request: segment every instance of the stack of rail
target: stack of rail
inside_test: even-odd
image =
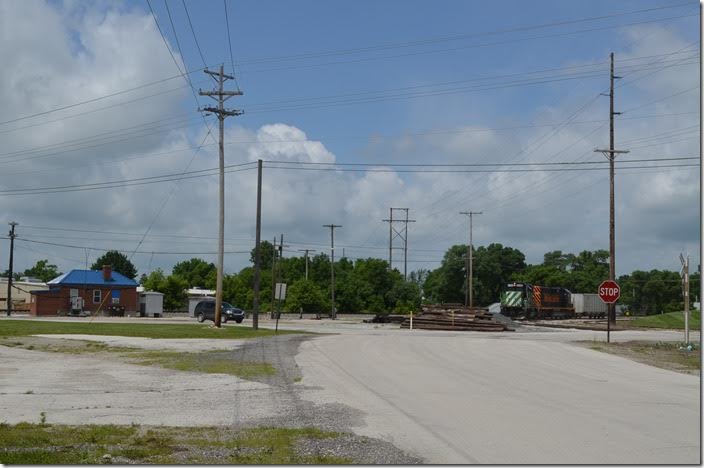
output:
[[[471,308],[458,304],[441,304],[439,305],[426,305],[422,307],[422,312],[418,315],[413,317],[413,328],[435,330],[476,331],[488,331],[493,332],[512,331],[506,324],[496,321],[493,316],[487,309],[475,307]],[[401,324],[401,328],[410,328],[410,317],[404,320]]]

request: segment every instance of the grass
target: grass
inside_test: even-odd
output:
[[[189,353],[162,351],[138,351],[126,354],[135,364],[146,365],[153,365],[183,371],[228,374],[247,379],[263,375],[273,375],[277,370],[269,363],[234,361],[231,352],[223,351],[212,351],[197,353]]]
[[[660,342],[631,341],[627,342],[611,343],[581,342],[594,350],[613,354],[632,359],[632,360],[657,367],[685,373],[699,373],[701,368],[701,359],[698,347],[691,351],[681,349],[684,343],[674,342]]]
[[[270,363],[238,361],[233,358],[232,352],[226,351],[184,352],[146,350],[134,347],[124,347],[110,346],[104,343],[79,340],[69,340],[40,337],[26,337],[21,341],[6,339],[0,339],[0,346],[19,347],[26,349],[34,349],[39,351],[72,354],[87,354],[121,360],[128,363],[143,365],[153,365],[183,371],[226,374],[233,375],[246,379],[264,375],[273,375],[277,371]],[[30,390],[25,394],[30,394],[34,392]]]
[[[105,455],[109,455],[112,463],[207,464],[337,464],[353,463],[349,459],[322,455],[302,456],[297,454],[296,446],[301,439],[338,438],[340,433],[322,431],[314,428],[257,428],[237,430],[222,428],[151,427],[106,425],[92,425],[78,426],[21,423],[13,425],[0,424],[0,463],[9,464],[100,464]]]
[[[0,321],[0,337],[12,337],[42,334],[81,334],[156,338],[196,338],[227,339],[250,338],[275,335],[274,330],[264,329],[255,330],[248,327],[228,325],[218,329],[209,325],[195,324],[159,324],[137,323],[106,323],[70,322],[35,320],[14,320],[10,319]],[[278,334],[301,333],[306,332],[278,330]]]
[[[627,323],[632,327],[670,329],[684,329],[684,316],[683,312],[674,312],[664,314],[641,317],[637,317]],[[690,330],[698,330],[701,326],[701,313],[697,310],[691,310],[690,315],[689,326]]]

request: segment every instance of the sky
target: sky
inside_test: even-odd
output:
[[[615,147],[630,152],[616,157],[615,202],[617,275],[652,269],[680,270],[679,252],[691,255],[694,270],[700,257],[700,8],[696,1],[330,1],[48,1],[0,2],[0,84],[0,225],[16,221],[15,270],[21,271],[46,258],[64,271],[92,264],[107,249],[118,249],[130,257],[141,275],[160,267],[168,274],[175,263],[196,256],[215,263],[217,246],[218,184],[217,118],[197,112],[215,101],[197,93],[216,86],[203,67],[235,75],[224,88],[243,92],[225,103],[245,114],[225,119],[226,217],[225,273],[235,273],[248,264],[255,237],[256,160],[263,159],[262,239],[284,235],[285,256],[301,256],[301,248],[330,253],[330,232],[323,224],[341,224],[335,231],[336,257],[388,259],[390,207],[408,208],[408,271],[437,268],[449,246],[468,243],[468,219],[461,211],[482,212],[472,218],[474,247],[496,243],[521,250],[529,263],[541,263],[546,251],[576,252],[609,248],[609,176],[605,156],[593,150],[609,146],[609,53],[615,57]],[[402,241],[394,239],[393,266],[403,271]],[[1,238],[0,265],[7,267],[10,240]]]

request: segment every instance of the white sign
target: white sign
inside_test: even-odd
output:
[[[276,283],[275,292],[275,299],[280,300],[285,300],[286,296],[286,290],[287,284],[285,283]]]

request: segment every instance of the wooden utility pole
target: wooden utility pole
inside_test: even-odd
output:
[[[335,296],[335,287],[334,264],[334,229],[343,226],[341,225],[328,224],[330,225],[323,225],[323,227],[329,227],[331,234],[331,298],[332,302],[331,307],[331,319],[336,319]]]
[[[9,223],[11,228],[9,234],[10,242],[9,265],[9,270],[7,290],[7,316],[11,316],[12,308],[12,293],[13,273],[14,275],[13,266],[14,240],[16,236],[15,231],[15,226],[19,224],[13,221]]]
[[[299,249],[300,252],[304,252],[305,264],[305,279],[308,280],[309,267],[308,266],[309,252],[314,252],[317,250],[309,249]]]
[[[690,343],[689,338],[689,302],[690,298],[689,291],[689,255],[686,256],[686,258],[680,253],[680,259],[682,263],[682,270],[681,274],[683,282],[684,313],[685,331],[684,337],[685,341],[685,345],[688,345]]]
[[[224,119],[228,116],[237,116],[243,114],[243,110],[226,110],[224,107],[224,102],[231,97],[237,95],[242,95],[242,91],[224,91],[224,82],[235,77],[224,74],[224,66],[221,64],[219,73],[211,71],[206,68],[204,72],[212,77],[218,86],[218,90],[206,91],[199,90],[199,95],[213,97],[218,103],[218,107],[205,107],[199,110],[210,112],[217,115],[219,120],[219,216],[218,233],[219,237],[218,246],[218,261],[216,283],[215,326],[219,328],[221,324],[222,290],[224,263],[224,202],[225,198],[224,193],[225,189],[224,178]]]
[[[614,171],[614,162],[617,154],[625,154],[630,151],[619,150],[615,150],[614,125],[614,116],[622,113],[614,111],[614,80],[622,77],[614,75],[614,54],[610,53],[610,91],[608,95],[610,98],[610,145],[608,150],[602,149],[596,149],[595,152],[601,152],[609,161],[610,183],[610,219],[609,223],[610,239],[609,243],[610,253],[609,279],[615,282],[615,232]],[[610,331],[610,326],[615,323],[615,303],[609,303],[608,307],[607,332]]]
[[[258,329],[258,319],[260,303],[260,289],[261,267],[261,252],[260,248],[261,234],[261,208],[262,174],[262,160],[258,159],[258,177],[257,190],[256,213],[256,228],[254,274],[254,287],[252,325],[254,330]]]
[[[272,256],[272,292],[271,297],[270,318],[273,319],[274,317],[274,307],[276,284],[276,270],[275,265],[276,267],[277,247],[277,240],[276,236],[274,236]]]
[[[466,211],[459,214],[469,215],[469,241],[467,257],[468,261],[467,276],[467,289],[465,297],[465,305],[472,309],[473,305],[473,253],[472,234],[473,224],[472,226],[473,215],[478,215],[483,213],[479,212]]]

